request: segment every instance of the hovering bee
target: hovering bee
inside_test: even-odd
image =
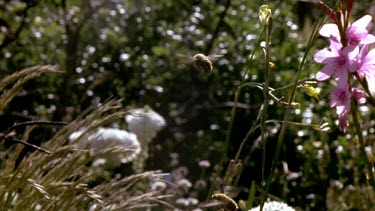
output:
[[[228,195],[222,193],[218,193],[218,194],[211,195],[213,199],[223,203],[220,207],[222,210],[227,211],[236,211],[238,210],[238,206],[236,202],[231,198],[227,196]]]
[[[210,55],[206,56],[202,54],[197,54],[192,57],[177,55],[180,59],[186,59],[186,61],[193,62],[194,66],[200,71],[209,73],[212,72],[213,68],[212,61],[223,55]]]
[[[237,211],[239,208],[237,204],[232,198],[236,197],[241,191],[241,189],[234,187],[230,186],[226,186],[224,190],[224,193],[217,193],[212,195],[212,200],[205,202],[200,205],[200,208],[218,208],[218,210],[223,211]]]

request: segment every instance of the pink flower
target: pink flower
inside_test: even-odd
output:
[[[348,77],[357,76],[366,79],[370,92],[375,94],[375,49],[369,52],[369,44],[375,43],[375,35],[369,34],[368,27],[372,19],[371,15],[366,15],[348,26],[344,26],[348,18],[354,2],[353,0],[341,0],[341,4],[345,6],[343,10],[333,14],[333,10],[323,3],[318,1],[331,16],[335,23],[331,24],[325,24],[319,32],[323,36],[329,38],[330,42],[329,49],[324,49],[317,52],[314,56],[315,62],[324,64],[324,67],[317,73],[316,78],[319,81],[328,80],[331,76],[336,81],[337,85],[331,92],[330,96],[331,106],[336,108],[336,112],[338,116],[339,126],[340,130],[345,132],[349,124],[348,116],[351,111],[351,98],[353,97],[358,104],[362,104],[366,102],[366,93],[362,90],[358,88],[350,88],[352,84],[350,84],[352,80]]]
[[[375,36],[371,34],[369,34],[367,28],[372,19],[371,15],[366,15],[356,21],[351,25],[349,23],[349,25],[346,31],[346,37],[349,45],[369,44],[375,42]],[[319,34],[325,37],[329,37],[333,36],[336,40],[340,41],[341,39],[340,34],[338,28],[336,24],[326,24],[320,29]]]
[[[364,104],[366,101],[366,95],[364,91],[358,88],[352,88],[351,92],[352,91],[353,98],[354,97],[358,104]]]
[[[330,42],[330,50],[326,49],[321,50],[317,52],[314,56],[315,62],[322,63],[326,65],[317,73],[316,77],[318,81],[323,81],[329,79],[333,75],[338,87],[345,87],[348,81],[348,73],[356,70],[353,67],[357,66],[356,57],[358,54],[359,48],[355,46],[348,46],[341,50],[342,47],[341,43],[336,42],[332,36]]]
[[[375,93],[375,49],[374,49],[369,52],[368,48],[369,46],[368,45],[364,45],[361,49],[358,56],[358,64],[357,71],[360,77],[365,77],[367,81],[368,87],[370,91],[370,92]]]
[[[344,133],[346,132],[346,128],[349,126],[348,113],[349,112],[347,112],[340,114],[338,117],[339,122],[339,126],[340,130],[344,132]]]
[[[337,114],[340,114],[344,112],[345,111],[349,111],[350,109],[351,93],[348,88],[348,84],[343,88],[339,87],[335,87],[331,92],[330,96],[331,102],[331,107],[336,107],[337,111]]]
[[[345,132],[346,128],[349,124],[348,119],[348,114],[350,111],[350,107],[351,97],[352,95],[348,88],[349,86],[347,83],[346,86],[342,88],[343,87],[336,87],[332,90],[330,95],[331,103],[331,107],[336,107],[336,113],[338,114],[339,120],[339,125],[341,130]]]

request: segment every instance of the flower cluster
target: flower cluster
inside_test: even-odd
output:
[[[327,37],[330,43],[329,48],[318,51],[314,56],[315,62],[326,65],[317,73],[316,77],[318,81],[324,81],[333,78],[336,83],[336,87],[330,93],[331,107],[335,107],[338,117],[340,130],[345,131],[349,125],[348,116],[351,111],[351,101],[353,97],[359,105],[366,102],[366,97],[375,93],[375,50],[369,51],[369,44],[375,43],[375,36],[369,33],[367,29],[371,21],[372,17],[368,14],[351,24],[348,19],[353,5],[353,0],[341,1],[342,10],[334,14],[332,9],[329,14],[334,21],[334,23],[324,25],[319,32],[323,37]],[[355,87],[356,80],[360,82],[363,89]],[[325,9],[328,7],[325,4]]]
[[[285,203],[276,201],[269,201],[264,203],[263,211],[295,211],[295,209],[289,206]],[[253,208],[248,211],[258,211],[260,210],[260,206]]]
[[[160,131],[166,124],[165,119],[160,115],[156,112],[152,110],[149,106],[145,106],[145,108],[139,108],[135,109],[128,115],[127,115],[125,119],[128,125],[128,130],[136,135],[141,145],[141,152],[138,156],[133,162],[133,167],[136,172],[142,172],[145,164],[145,162],[148,157],[148,146],[151,142],[156,136],[158,131]]]
[[[137,135],[138,139],[142,142],[142,141],[149,142],[154,138],[156,137],[157,132],[161,130],[166,124],[166,123],[163,117],[154,111],[150,108],[139,108],[134,110],[131,114],[126,116],[126,121],[128,124],[128,130]]]
[[[148,155],[148,145],[161,129],[166,125],[165,119],[146,105],[146,108],[142,108],[134,109],[130,114],[126,116],[126,121],[128,124],[128,129],[130,132],[114,128],[99,128],[92,131],[87,131],[87,128],[80,129],[69,136],[69,141],[81,149],[90,149],[90,156],[94,157],[93,166],[102,166],[108,169],[113,169],[125,163],[132,162],[137,171],[143,169],[144,162]]]
[[[122,130],[114,128],[98,128],[97,130],[91,131],[87,133],[84,129],[79,130],[70,135],[69,139],[71,143],[76,144],[78,148],[83,149],[90,149],[90,155],[97,158],[92,165],[96,166],[99,165],[103,165],[111,169],[119,166],[123,163],[127,163],[132,161],[141,151],[141,147],[139,142],[135,134]]]

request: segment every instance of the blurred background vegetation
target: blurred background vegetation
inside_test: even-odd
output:
[[[234,157],[243,138],[254,123],[263,102],[263,91],[253,88],[245,88],[240,95],[229,148],[226,153],[223,149],[235,92],[247,68],[248,72],[244,79],[249,82],[263,82],[263,54],[257,42],[263,31],[258,18],[258,9],[263,4],[268,4],[273,10],[273,23],[271,61],[275,64],[271,78],[270,87],[277,88],[291,84],[305,50],[316,17],[324,15],[313,1],[286,0],[282,1],[238,0],[134,0],[130,1],[116,0],[1,0],[0,5],[0,78],[25,68],[36,65],[56,65],[64,74],[48,73],[27,83],[24,88],[7,107],[0,118],[0,126],[2,130],[17,122],[36,120],[72,121],[91,105],[98,105],[110,98],[123,99],[123,108],[136,108],[148,105],[165,118],[167,125],[149,147],[149,157],[146,170],[160,169],[164,172],[181,173],[192,185],[188,191],[175,195],[176,206],[186,210],[195,204],[177,203],[178,198],[194,198],[202,202],[206,199],[213,176],[218,168],[226,168],[228,161]],[[297,89],[296,100],[301,108],[292,110],[290,121],[319,125],[328,122],[331,130],[324,132],[305,126],[288,127],[276,173],[271,185],[270,194],[294,207],[306,210],[343,210],[352,208],[360,210],[374,206],[374,198],[370,197],[362,167],[364,163],[359,158],[353,129],[349,128],[348,134],[343,134],[338,130],[335,111],[329,107],[330,83],[319,83],[318,87],[321,91],[320,100],[315,100],[306,95],[302,89]],[[261,161],[260,130],[256,130],[248,139],[240,157],[244,168],[237,186],[242,191],[234,198],[246,200],[252,180],[259,185],[261,177]],[[178,55],[192,56],[198,53],[222,55],[219,59],[213,62],[214,68],[211,74],[200,72],[190,63],[182,61]],[[363,128],[370,152],[374,145],[374,117],[372,107],[362,106]],[[281,123],[275,122],[268,125],[266,174],[272,161]],[[317,38],[315,48],[310,50],[301,79],[313,78],[320,66],[312,63],[312,54],[327,44],[325,40]],[[268,120],[283,120],[286,107],[271,100]],[[374,5],[368,0],[355,5],[355,19],[371,12]],[[44,140],[53,133],[53,129],[43,128],[32,133],[36,142]],[[288,97],[290,89],[275,91],[276,97]],[[224,153],[227,158],[223,165],[218,166]],[[199,163],[207,160],[211,165],[202,167]],[[248,57],[255,50],[254,58],[251,62]],[[119,121],[118,125],[124,125],[126,121]],[[359,198],[365,202],[358,203]]]

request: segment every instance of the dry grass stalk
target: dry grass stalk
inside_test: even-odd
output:
[[[69,135],[81,128],[91,131],[101,126],[114,122],[123,117],[129,112],[121,108],[120,100],[112,100],[95,108],[91,108],[79,118],[61,129],[48,141],[43,144],[43,148],[49,150],[51,154],[35,151],[24,158],[16,169],[15,164],[23,145],[17,145],[7,151],[0,163],[0,209],[5,210],[115,210],[125,210],[148,207],[162,204],[170,206],[163,200],[169,196],[157,191],[152,191],[149,186],[150,181],[163,179],[165,175],[157,171],[149,171],[119,179],[106,177],[104,172],[91,167],[92,157],[88,156],[89,150],[76,150],[73,145],[68,145],[68,139]],[[106,178],[103,182],[95,186],[89,187],[98,178]]]

